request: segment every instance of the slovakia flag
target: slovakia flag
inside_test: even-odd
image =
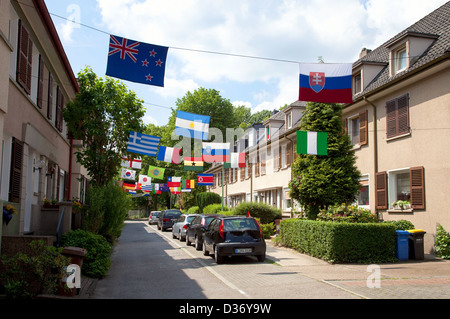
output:
[[[352,103],[352,63],[340,64],[332,64],[320,63],[318,64],[300,64],[300,76],[299,99],[301,101],[306,101],[324,103]]]

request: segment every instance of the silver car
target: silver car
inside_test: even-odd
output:
[[[172,228],[172,234],[173,238],[177,238],[181,241],[184,241],[186,237],[186,231],[192,221],[199,214],[182,214],[174,224]]]
[[[158,219],[161,213],[161,211],[152,211],[149,216],[148,221],[148,223],[149,225],[153,224],[157,224]]]

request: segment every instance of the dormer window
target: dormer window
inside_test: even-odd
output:
[[[406,42],[405,44],[393,52],[392,57],[393,55],[393,63],[392,63],[394,67],[393,74],[396,74],[403,71],[407,69],[408,65],[407,53]]]
[[[293,128],[292,127],[292,113],[290,112],[286,114],[286,125],[287,129]]]
[[[354,75],[353,78],[353,94],[357,94],[361,92],[362,90],[362,78],[361,71],[360,71]]]

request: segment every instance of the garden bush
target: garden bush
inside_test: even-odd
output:
[[[320,258],[333,263],[373,263],[392,262],[396,260],[395,255],[395,243],[396,239],[395,226],[387,223],[356,223],[317,221],[298,219],[290,219],[281,221],[280,226],[280,240],[282,244],[312,256]]]
[[[83,248],[87,250],[81,270],[82,274],[92,278],[98,278],[100,279],[104,277],[110,268],[110,258],[112,251],[112,246],[103,236],[83,230],[79,229],[77,230],[73,230],[67,233],[62,236],[62,246],[70,246]]]
[[[187,214],[195,214],[199,213],[199,207],[197,206],[193,206],[189,208],[187,212]]]
[[[394,225],[396,230],[410,230],[415,228],[412,222],[411,222],[407,220],[399,220],[397,221],[383,221],[383,223],[388,223]]]
[[[356,205],[337,205],[331,206],[326,210],[321,210],[317,216],[317,220],[322,221],[335,221],[339,222],[360,223],[372,223],[378,221],[377,215],[372,213],[369,209],[365,209],[360,207]]]
[[[266,224],[274,222],[275,219],[283,217],[280,210],[269,205],[264,203],[248,202],[244,202],[239,205],[232,210],[235,215],[247,215],[248,211],[252,217],[259,218],[262,224]]]
[[[203,213],[206,214],[218,214],[219,212],[226,211],[224,212],[229,211],[229,208],[227,206],[223,206],[223,210],[222,208],[222,204],[211,204],[205,207],[204,206]]]
[[[66,268],[70,263],[70,259],[61,255],[62,248],[57,248],[50,246],[46,246],[42,240],[37,240],[30,243],[31,253],[27,254],[20,252],[12,256],[2,255],[0,270],[2,267],[0,282],[5,288],[6,298],[34,298],[40,294],[55,294],[59,282],[66,274]]]
[[[435,248],[437,257],[445,259],[450,259],[450,234],[446,232],[446,230],[441,226],[443,225],[438,225],[437,230],[437,232],[435,240]]]
[[[198,193],[196,196],[196,201],[199,208],[199,212],[203,214],[203,209],[208,205],[217,203],[220,204],[222,203],[222,197],[219,195],[215,193],[207,192],[201,192],[203,193]]]

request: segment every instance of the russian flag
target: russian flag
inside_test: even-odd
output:
[[[324,103],[352,103],[352,63],[334,64],[319,63],[317,64],[300,64],[300,74],[299,78],[300,82],[299,89],[299,101],[306,101]]]

